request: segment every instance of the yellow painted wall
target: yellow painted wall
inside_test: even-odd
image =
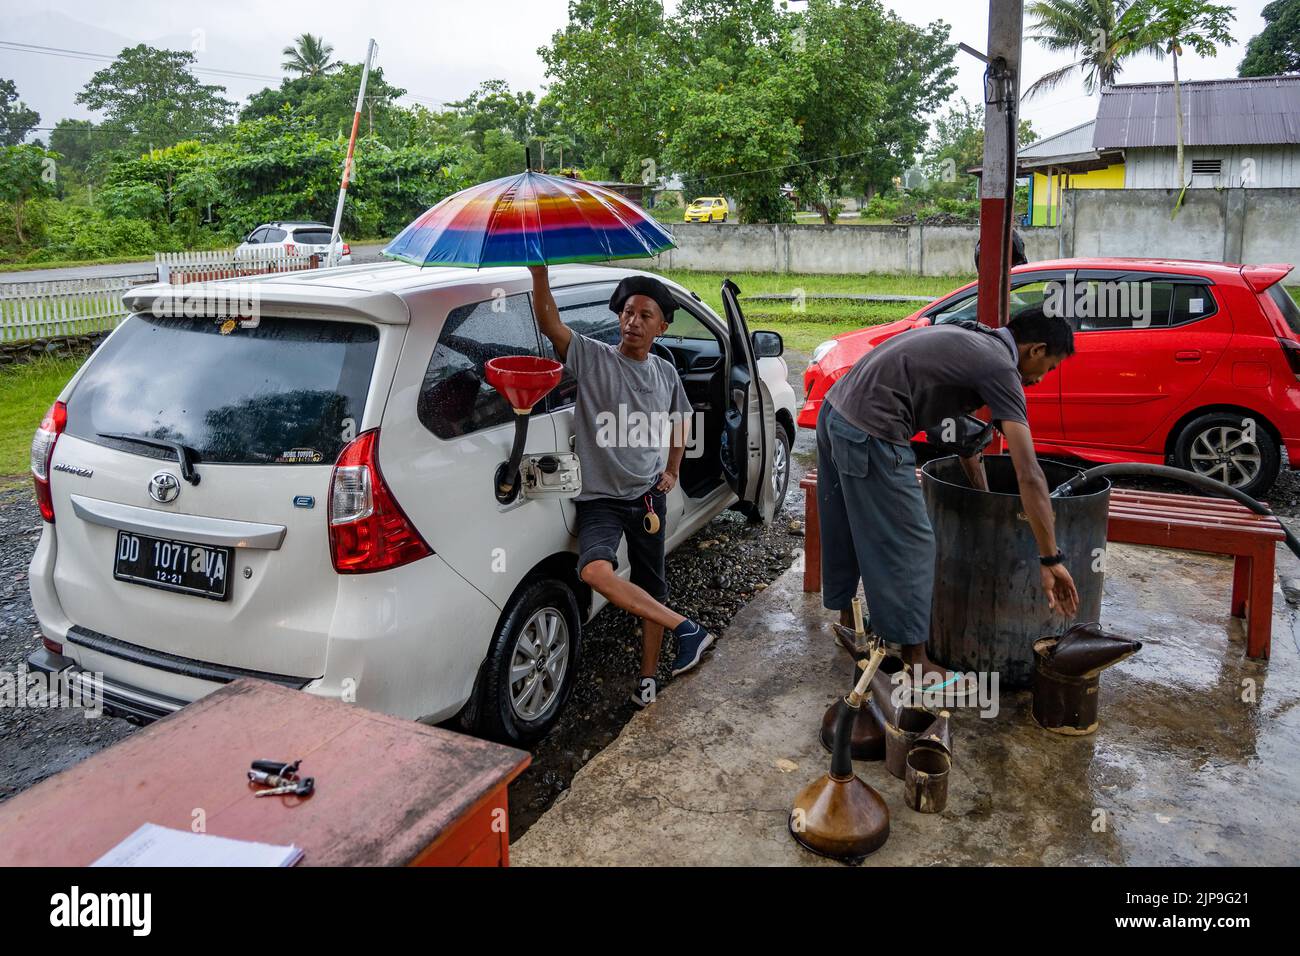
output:
[[[1034,173],[1033,180],[1031,221],[1033,225],[1058,225],[1060,213],[1060,192],[1062,187],[1069,189],[1108,189],[1123,188],[1125,179],[1124,163],[1117,163],[1105,168],[1078,174],[1054,175],[1051,181],[1051,222],[1048,221],[1049,189],[1048,177],[1041,173]]]

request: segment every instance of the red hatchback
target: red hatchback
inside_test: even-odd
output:
[[[1056,306],[1074,325],[1076,353],[1026,393],[1031,428],[1039,454],[1069,455],[1096,462],[1174,463],[1258,495],[1270,488],[1284,462],[1300,468],[1300,309],[1279,283],[1293,268],[1288,265],[1244,266],[1185,260],[1100,258],[1045,261],[1017,267],[1012,272],[1012,314],[1037,304]],[[806,399],[798,424],[813,429],[826,390],[862,356],[889,337],[925,325],[974,320],[978,288],[972,282],[902,320],[843,334],[817,347],[804,377]]]

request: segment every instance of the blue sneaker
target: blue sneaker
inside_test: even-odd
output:
[[[679,649],[671,673],[674,677],[695,667],[700,661],[703,655],[715,642],[715,638],[696,622],[687,619],[674,629]]]

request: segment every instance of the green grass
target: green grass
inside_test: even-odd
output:
[[[905,317],[920,308],[923,303],[860,303],[806,300],[804,312],[796,312],[792,302],[746,302],[742,296],[763,293],[791,293],[800,288],[807,294],[858,293],[940,296],[973,279],[974,275],[937,277],[879,274],[840,274],[830,275],[755,273],[734,273],[729,276],[740,288],[746,320],[751,330],[768,329],[781,332],[788,348],[808,353],[821,342],[840,333]],[[694,291],[718,313],[722,313],[721,284],[725,274],[684,270],[656,270],[661,274]]]
[[[0,369],[0,489],[7,489],[24,480],[29,469],[31,439],[44,414],[57,397],[63,386],[82,363],[84,357],[66,358],[44,358],[28,363],[11,365]]]

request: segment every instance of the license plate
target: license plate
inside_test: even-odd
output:
[[[231,549],[158,538],[119,530],[114,568],[114,579],[222,601],[228,598],[227,577],[232,555]]]

